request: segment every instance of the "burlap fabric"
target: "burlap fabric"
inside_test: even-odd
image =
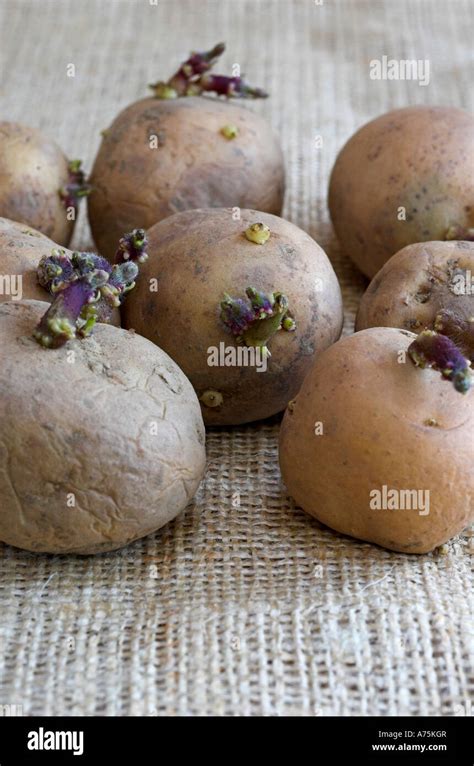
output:
[[[0,545],[1,647],[0,705],[19,705],[25,714],[148,715],[174,714],[451,715],[468,711],[473,685],[470,580],[473,547],[468,534],[449,544],[442,554],[414,557],[399,555],[334,534],[293,507],[281,484],[277,461],[278,421],[208,433],[209,469],[193,506],[162,531],[119,552],[94,558],[35,556]],[[225,68],[238,61],[252,82],[269,88],[271,99],[252,106],[269,118],[282,138],[289,176],[285,216],[309,232],[329,253],[342,284],[349,332],[364,280],[340,253],[330,226],[325,201],[328,177],[337,150],[353,131],[371,117],[395,107],[419,103],[470,106],[473,2],[461,0],[374,1],[356,0],[214,0],[14,0],[0,0],[1,118],[34,124],[55,138],[70,156],[81,156],[90,167],[103,130],[122,107],[146,93],[146,84],[168,74],[190,47],[205,48],[222,39],[228,43]],[[383,56],[431,60],[431,81],[427,88],[411,81],[370,81],[369,61]],[[90,236],[83,211],[74,244],[90,247]],[[67,64],[75,63],[76,77],[67,77]]]

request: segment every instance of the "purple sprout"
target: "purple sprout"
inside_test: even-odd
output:
[[[106,259],[93,253],[75,251],[72,253],[71,260],[72,265],[78,277],[84,276],[88,274],[93,270],[99,269],[111,273],[111,265]]]
[[[472,362],[474,361],[474,317],[462,304],[458,306],[456,311],[446,308],[441,310],[435,318],[433,326],[434,330],[450,338],[464,355]]]
[[[120,306],[126,294],[134,287],[139,271],[138,263],[146,260],[147,237],[144,229],[135,229],[120,240],[117,256],[117,262],[113,266],[105,259],[93,253],[75,252],[69,256],[63,251],[53,250],[50,256],[43,257],[38,267],[38,282],[56,297],[34,332],[35,339],[42,345],[48,348],[58,348],[74,337],[85,337],[91,333],[96,321],[109,321],[113,310]]]
[[[189,95],[198,95],[204,92],[212,92],[230,98],[267,98],[269,94],[260,88],[251,86],[241,77],[232,77],[207,73],[200,78],[196,83],[191,85]]]
[[[57,249],[53,249],[50,255],[42,258],[37,269],[37,275],[38,283],[45,289],[52,294],[62,290],[70,283],[74,276],[74,267],[70,258],[63,250]]]
[[[225,325],[236,338],[241,338],[246,329],[248,329],[255,318],[254,313],[248,302],[241,298],[232,299],[226,292],[224,299],[221,303],[221,318]]]
[[[146,250],[148,243],[145,230],[141,228],[130,231],[132,232],[126,234],[120,239],[118,248],[115,255],[115,259],[116,263],[120,263],[124,261],[132,260],[140,263],[144,263],[148,257]]]
[[[160,98],[174,98],[187,95],[188,88],[191,82],[195,82],[198,78],[210,69],[225,50],[225,43],[220,43],[208,52],[192,52],[187,60],[183,62],[175,74],[166,82],[158,82],[149,86],[155,91],[155,95]]]
[[[62,250],[54,249],[49,256],[43,256],[37,268],[37,275],[38,283],[52,295],[65,289],[73,282],[95,270],[100,270],[111,273],[112,268],[107,260],[93,253],[81,252],[74,252],[68,255]]]
[[[254,98],[265,98],[269,95],[260,88],[255,88],[247,84],[242,77],[232,77],[210,74],[209,71],[225,50],[225,43],[220,43],[209,51],[200,53],[192,52],[189,58],[183,63],[175,74],[167,82],[161,81],[149,86],[154,92],[157,98],[170,99],[179,97],[199,95],[205,92],[213,92],[227,97]]]
[[[110,300],[113,307],[117,307],[122,304],[125,294],[132,290],[135,286],[139,271],[137,263],[131,260],[114,266],[108,282],[103,291],[104,297],[110,293]]]
[[[449,241],[453,240],[466,241],[474,241],[474,228],[465,227],[458,224],[455,224],[450,226],[446,232],[445,236],[445,240]]]
[[[81,168],[81,160],[71,160],[68,166],[68,183],[58,191],[66,209],[71,207],[77,211],[79,202],[81,198],[86,196],[92,191],[92,186],[86,180],[85,172]]]
[[[260,347],[270,356],[268,345],[269,340],[278,330],[282,329],[290,332],[296,330],[296,322],[288,315],[289,305],[286,296],[278,292],[267,294],[252,287],[247,287],[246,292],[247,299],[233,298],[226,293],[220,305],[220,318],[223,323],[236,339],[237,343],[248,346]]]
[[[107,283],[110,274],[99,270],[95,270],[73,282],[58,293],[55,299],[43,316],[33,334],[34,338],[43,346],[47,348],[58,348],[73,338],[90,334],[96,320],[96,312],[91,305],[97,302],[97,294],[101,287]]]
[[[458,347],[448,336],[429,330],[423,330],[408,347],[408,354],[415,365],[423,369],[428,368],[441,372],[442,377],[452,382],[456,391],[464,394],[468,392],[472,385],[473,379],[469,360],[465,358]]]

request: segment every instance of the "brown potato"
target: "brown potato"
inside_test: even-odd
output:
[[[51,302],[51,296],[38,284],[36,270],[41,258],[45,255],[49,255],[53,249],[57,247],[56,243],[38,231],[24,224],[9,220],[5,218],[0,218],[0,302],[13,300],[30,299]]]
[[[212,425],[237,424],[265,418],[282,410],[298,390],[315,356],[338,338],[342,327],[342,303],[338,281],[324,251],[302,230],[281,218],[252,210],[242,210],[240,220],[234,220],[231,209],[208,209],[183,212],[164,220],[149,230],[149,259],[142,268],[137,287],[128,297],[122,309],[123,324],[153,341],[172,356],[192,382],[201,401],[205,423]],[[280,291],[288,297],[290,312],[296,322],[296,332],[278,331],[269,342],[270,355],[266,371],[230,357],[239,346],[220,318],[220,304],[226,292],[234,298],[244,298],[247,287],[253,287],[267,294]],[[248,226],[259,221],[271,228],[270,238],[263,246],[249,241],[244,233]],[[210,366],[210,350],[222,348],[229,349],[229,366]],[[153,292],[153,279],[158,283],[158,292]]]
[[[49,237],[60,245],[67,246],[71,240],[75,221],[68,220],[66,208],[58,192],[69,182],[69,161],[54,141],[42,135],[40,131],[17,123],[0,122],[0,216],[29,225]]]
[[[450,227],[471,228],[474,224],[474,185],[472,169],[474,165],[474,119],[468,112],[451,107],[414,106],[389,112],[362,127],[345,145],[338,156],[332,172],[329,191],[329,207],[334,227],[343,248],[364,274],[372,278],[392,255],[408,244],[425,241],[446,240]]]
[[[140,336],[106,325],[96,326],[93,336],[53,351],[42,348],[32,339],[32,331],[48,305],[37,301],[0,303],[0,344],[3,352],[0,368],[0,503],[0,541],[35,552],[87,554],[113,550],[155,531],[182,511],[195,493],[205,468],[205,434],[198,402],[188,379],[164,352]]]
[[[473,331],[467,332],[474,321],[474,243],[463,241],[419,243],[407,246],[393,256],[382,268],[369,285],[361,301],[356,320],[356,331],[370,327],[385,326],[404,328],[417,333],[426,328],[433,329],[436,318],[442,311],[457,319],[467,329],[453,338],[469,358],[474,361]]]
[[[27,225],[0,217],[0,302],[27,299],[42,301],[51,303],[53,297],[37,283],[37,267],[42,257],[50,254],[53,249],[57,249],[58,245],[50,239]],[[118,309],[114,309],[111,318],[107,323],[120,327],[120,313]],[[60,248],[69,255],[73,253],[66,248]]]
[[[147,228],[171,214],[193,208],[236,206],[280,214],[284,196],[284,169],[281,149],[267,122],[255,113],[239,105],[208,97],[185,97],[174,100],[145,99],[132,104],[119,115],[105,134],[92,171],[91,182],[93,189],[88,201],[89,218],[94,238],[101,254],[108,258],[112,257],[119,236],[135,227]],[[237,128],[236,138],[228,139],[220,131],[227,125]]]
[[[319,356],[304,382],[300,392],[285,414],[280,434],[280,463],[284,482],[298,505],[328,526],[342,533],[398,551],[409,553],[427,553],[460,532],[474,520],[474,475],[472,469],[472,435],[474,428],[474,389],[462,396],[434,370],[416,368],[409,358],[402,364],[403,354],[416,336],[412,333],[394,328],[370,328],[343,339]]]

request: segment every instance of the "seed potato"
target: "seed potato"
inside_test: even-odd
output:
[[[441,312],[447,312],[449,316],[456,318],[461,326],[453,339],[460,344],[468,358],[474,361],[473,332],[466,331],[474,321],[474,243],[462,241],[420,243],[407,246],[393,256],[382,268],[370,283],[361,301],[356,320],[356,331],[372,327],[390,326],[407,329],[417,333],[426,328],[433,328]]]
[[[56,143],[37,130],[17,123],[0,122],[0,216],[29,225],[46,235],[61,246],[67,246],[71,240],[75,221],[68,220],[66,208],[59,191],[68,184],[70,179],[68,160]]]
[[[32,332],[48,305],[37,301],[0,303],[0,423],[0,494],[3,509],[0,515],[0,541],[35,552],[87,554],[113,550],[157,530],[184,509],[196,491],[205,469],[204,429],[198,401],[190,383],[174,362],[160,349],[138,335],[105,325],[97,325],[93,336],[81,341],[73,341],[58,350],[45,350],[32,339]]]
[[[108,258],[112,257],[119,237],[126,231],[138,226],[146,229],[173,213],[195,208],[234,206],[257,209],[276,214],[281,214],[284,191],[284,168],[281,148],[268,123],[256,113],[237,104],[202,96],[166,100],[147,98],[134,103],[121,112],[104,135],[91,175],[92,191],[88,200],[89,219],[95,242],[101,254]],[[232,129],[229,138],[222,132],[226,127]]]
[[[331,528],[347,535],[405,553],[425,553],[444,543],[474,521],[472,456],[474,425],[474,393],[460,394],[434,370],[417,368],[408,358],[402,364],[400,355],[416,337],[413,333],[393,328],[370,328],[340,340],[317,358],[299,393],[285,413],[280,434],[280,467],[288,491],[299,506]],[[395,489],[399,507],[390,500],[384,506],[377,500]],[[411,506],[404,498],[410,492]]]
[[[329,193],[329,208],[334,227],[342,247],[363,273],[372,278],[392,255],[411,243],[439,240],[464,238],[459,232],[474,226],[474,118],[462,109],[448,107],[415,106],[388,112],[365,125],[347,142],[338,156],[331,175]]]
[[[122,320],[125,327],[132,328],[165,350],[189,377],[200,399],[205,423],[209,425],[230,425],[262,419],[281,411],[298,390],[315,357],[340,336],[343,318],[340,288],[334,271],[325,253],[310,236],[286,220],[256,210],[240,210],[240,219],[234,219],[232,209],[206,209],[183,212],[165,219],[148,230],[148,261],[143,265],[135,290],[131,292],[122,308]],[[295,331],[278,330],[268,343],[271,354],[265,371],[258,371],[256,365],[237,364],[209,366],[210,349],[219,349],[221,344],[233,350],[241,347],[220,318],[220,304],[226,293],[234,298],[243,299],[249,286],[268,294],[281,290],[288,299],[290,313],[296,323]]]

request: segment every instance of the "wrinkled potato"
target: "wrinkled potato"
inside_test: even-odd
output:
[[[393,328],[371,328],[345,338],[332,346],[317,359],[294,402],[289,406],[283,420],[280,438],[280,462],[283,478],[289,492],[299,506],[331,528],[353,537],[378,544],[392,550],[409,553],[425,553],[444,543],[474,521],[474,475],[472,469],[472,435],[474,428],[474,389],[465,395],[458,393],[433,370],[417,368],[408,357],[403,364],[400,355],[416,337],[413,333]]]
[[[98,325],[91,337],[48,352],[33,340],[32,332],[48,304],[35,301],[0,303],[0,344],[3,352],[0,368],[0,491],[2,510],[0,517],[0,541],[35,552],[87,554],[113,550],[159,529],[186,507],[198,487],[205,468],[205,435],[199,405],[188,379],[164,352],[140,336],[110,326]]]
[[[164,349],[175,360],[192,382],[201,402],[204,420],[208,425],[230,425],[262,419],[281,411],[298,390],[315,356],[340,337],[343,316],[339,284],[327,256],[311,237],[291,223],[275,216],[251,210],[242,210],[240,220],[234,220],[231,209],[207,209],[183,212],[162,221],[147,232],[149,260],[143,265],[135,290],[131,292],[122,308],[122,321],[127,328],[132,328]],[[244,348],[255,350],[255,342],[240,344],[220,317],[221,303],[226,293],[233,299],[244,300],[247,287],[269,294],[281,291],[289,300],[289,314],[297,324],[294,331],[277,330],[267,345],[271,354],[246,365],[246,359],[231,356]],[[261,245],[248,240],[245,233],[253,223],[264,224],[255,234],[257,238],[269,228],[269,238]],[[213,350],[225,349],[228,362],[212,359]],[[155,292],[153,280],[157,280],[158,288]]]
[[[42,257],[50,253],[59,246],[49,238],[27,225],[0,217],[0,303],[4,301],[17,301],[23,299],[43,301],[51,303],[53,299],[52,295],[38,284],[37,277],[37,267]],[[118,309],[114,309],[108,323],[120,327],[120,313]],[[62,250],[67,254],[72,254],[69,250],[63,246]]]
[[[457,320],[458,330],[452,339],[459,344],[468,358],[474,361],[473,333],[467,331],[474,321],[474,243],[465,241],[419,243],[407,246],[393,256],[382,268],[369,285],[361,301],[356,320],[356,331],[370,327],[385,326],[404,328],[417,333],[426,328],[433,329],[440,313]]]
[[[338,156],[331,175],[329,193],[329,208],[334,227],[342,247],[364,274],[372,278],[392,255],[408,244],[425,241],[467,238],[455,232],[474,226],[474,183],[472,169],[474,165],[474,119],[468,112],[450,107],[414,106],[389,112],[363,126],[345,145]]]
[[[262,117],[240,105],[208,97],[187,97],[173,100],[149,98],[138,101],[122,111],[105,134],[93,167],[91,182],[93,189],[88,201],[89,219],[95,241],[102,255],[111,259],[119,235],[137,226],[147,229],[170,214],[193,208],[236,206],[280,214],[284,196],[284,169],[281,148],[269,125]],[[227,138],[221,131],[227,127],[238,130],[234,138]]]
[[[56,143],[37,130],[17,123],[0,122],[0,216],[26,224],[38,230],[60,245],[67,246],[71,240],[75,221],[68,219],[66,207],[60,195],[60,190],[68,184],[70,179],[68,160]]]

